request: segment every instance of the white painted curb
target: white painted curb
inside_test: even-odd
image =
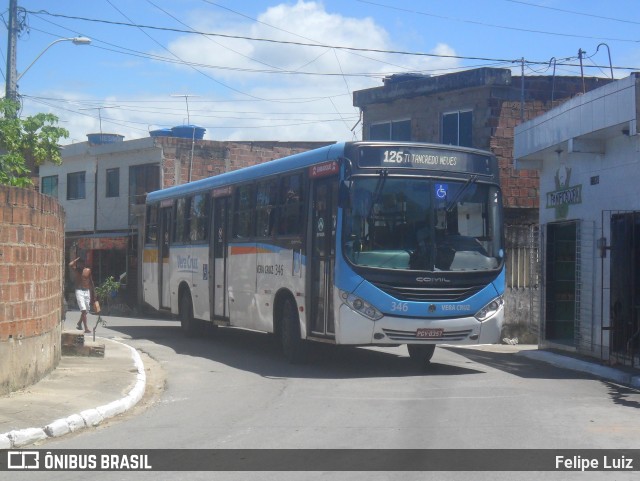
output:
[[[32,444],[50,437],[57,437],[89,427],[95,426],[108,419],[124,412],[137,404],[144,394],[146,386],[146,375],[144,365],[140,356],[136,349],[126,344],[113,340],[109,340],[130,348],[132,358],[137,370],[137,380],[135,385],[124,398],[93,409],[89,409],[77,414],[73,414],[63,419],[54,420],[43,428],[29,428],[11,431],[0,435],[0,449],[9,449],[21,447]]]

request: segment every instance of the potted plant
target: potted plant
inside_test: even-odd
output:
[[[118,291],[120,287],[120,282],[116,281],[113,276],[109,276],[108,278],[103,281],[103,283],[95,287],[95,294],[102,307],[105,310],[103,311],[108,313],[111,300],[117,296]]]

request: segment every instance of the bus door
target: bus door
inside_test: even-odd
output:
[[[227,301],[227,277],[226,273],[227,267],[227,237],[228,217],[230,206],[230,198],[227,193],[231,191],[227,189],[221,189],[222,192],[214,191],[213,206],[212,211],[213,215],[212,224],[212,229],[210,239],[210,258],[209,262],[210,268],[209,283],[211,319],[220,321],[229,320]],[[226,194],[228,196],[221,197],[219,196]]]
[[[335,238],[337,218],[338,184],[335,176],[315,178],[312,171],[311,193],[312,197],[312,220],[310,244],[310,267],[308,271],[310,291],[310,329],[313,336],[335,337],[333,294],[333,289],[335,257]],[[337,163],[332,161],[331,165],[335,164],[334,170],[337,170]]]
[[[161,206],[159,218],[158,234],[159,250],[158,260],[159,304],[160,309],[170,309],[170,267],[169,244],[172,210],[173,206]]]

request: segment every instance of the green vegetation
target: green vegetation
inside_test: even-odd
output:
[[[59,166],[62,162],[59,143],[61,138],[68,138],[69,132],[65,129],[57,126],[58,119],[54,114],[41,113],[21,119],[18,115],[19,103],[5,98],[0,100],[0,184],[24,187],[32,186],[29,165],[40,166],[47,160]]]

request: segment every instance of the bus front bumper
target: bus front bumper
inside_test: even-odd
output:
[[[336,343],[347,345],[386,345],[409,344],[440,344],[463,345],[492,344],[499,342],[504,318],[504,307],[500,308],[493,316],[482,322],[471,316],[452,319],[422,319],[385,316],[377,321],[367,319],[344,304],[340,307],[336,324]]]

